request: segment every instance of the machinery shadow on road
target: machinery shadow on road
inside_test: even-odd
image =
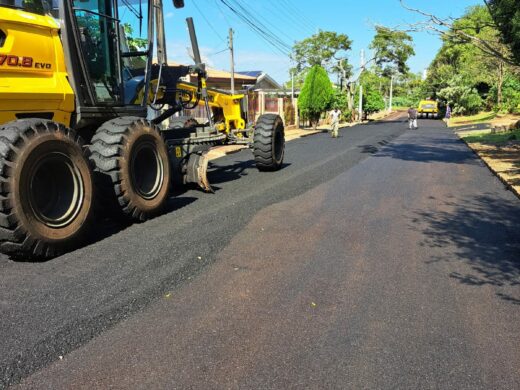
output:
[[[479,164],[479,160],[475,156],[469,149],[462,147],[461,141],[454,139],[436,139],[431,141],[432,145],[424,145],[409,143],[388,144],[375,154],[375,157],[388,157],[401,160],[427,163],[436,162],[459,164]],[[369,153],[374,153],[372,149],[369,148],[362,152]]]
[[[135,223],[125,218],[111,216],[97,219],[93,227],[87,237],[83,239],[82,243],[76,246],[71,252],[97,243],[119,233]],[[180,209],[188,205],[197,200],[195,197],[185,197],[173,196],[168,199],[160,215],[169,213]],[[16,262],[26,262],[43,263],[54,260],[57,257],[46,258],[48,259],[30,258],[18,256],[9,256],[9,259]]]
[[[369,120],[368,125],[372,126],[389,125],[387,124],[398,123],[403,123],[403,125],[408,122],[404,119],[385,120],[384,119],[382,120]]]
[[[216,185],[236,180],[240,178],[248,175],[248,171],[252,169],[257,170],[254,160],[249,160],[245,161],[236,161],[230,165],[221,166],[210,162],[208,173],[208,177],[210,182],[215,189],[217,190],[220,188],[217,186],[213,186],[214,184]],[[281,169],[283,169],[291,165],[290,163],[283,163]]]
[[[245,161],[236,161],[230,165],[218,165],[218,163],[214,163],[210,162],[208,169],[208,177],[211,184],[215,185],[236,180],[244,176],[247,176],[250,169],[255,169],[255,164],[253,160],[249,160]]]
[[[491,193],[470,199],[453,199],[442,202],[441,211],[437,206],[435,211],[421,210],[416,210],[410,229],[421,230],[426,238],[419,244],[432,248],[432,253],[436,254],[427,263],[431,264],[439,262],[458,263],[463,263],[469,266],[468,272],[461,272],[460,264],[448,275],[461,283],[472,286],[490,285],[495,287],[496,295],[506,301],[516,305],[520,305],[520,296],[518,286],[520,286],[520,229],[520,208],[517,201],[511,201],[497,200]]]

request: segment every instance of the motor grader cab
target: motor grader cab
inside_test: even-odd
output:
[[[136,221],[143,221],[159,213],[168,197],[172,180],[177,175],[185,182],[194,182],[206,189],[211,189],[206,176],[206,152],[213,146],[233,139],[214,126],[205,81],[205,67],[201,61],[192,20],[188,22],[196,63],[191,66],[167,66],[162,0],[0,0],[0,251],[18,257],[49,258],[78,245],[88,232],[94,218],[111,213]],[[259,119],[250,141],[259,170],[280,169],[284,148],[283,124],[279,116],[264,116]],[[165,121],[181,110],[195,107],[202,100],[208,111],[208,124],[176,128],[164,126]],[[195,89],[180,89],[178,79],[190,73],[197,73],[199,82]],[[183,0],[173,0],[175,8],[183,6]]]

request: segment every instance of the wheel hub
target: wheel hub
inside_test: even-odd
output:
[[[28,192],[30,206],[35,217],[41,222],[50,227],[57,228],[64,227],[74,220],[81,208],[84,196],[84,187],[81,175],[73,163],[67,155],[59,152],[52,152],[38,160],[34,165],[30,176]]]
[[[162,187],[164,178],[164,166],[158,154],[155,143],[150,141],[142,141],[137,144],[132,154],[131,165],[130,167],[131,173],[132,184],[137,193],[142,197],[146,199],[153,199],[160,191]]]

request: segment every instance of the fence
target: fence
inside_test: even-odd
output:
[[[275,93],[267,93],[263,91],[250,91],[245,96],[242,106],[242,110],[247,117],[245,123],[255,123],[259,116],[265,113],[274,113],[280,115],[286,125],[293,125],[298,123],[297,98],[293,100],[289,97],[280,97]],[[207,116],[204,105],[201,104],[191,110],[182,110],[180,115],[193,117],[201,123],[207,122]]]

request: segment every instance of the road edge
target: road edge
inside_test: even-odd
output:
[[[469,143],[463,138],[459,134],[455,133],[460,140],[482,161],[492,174],[498,178],[505,186],[509,190],[514,194],[520,199],[520,191],[505,177],[499,172],[495,170],[489,162],[485,159],[483,155],[481,155],[477,149],[471,146],[471,143]]]

